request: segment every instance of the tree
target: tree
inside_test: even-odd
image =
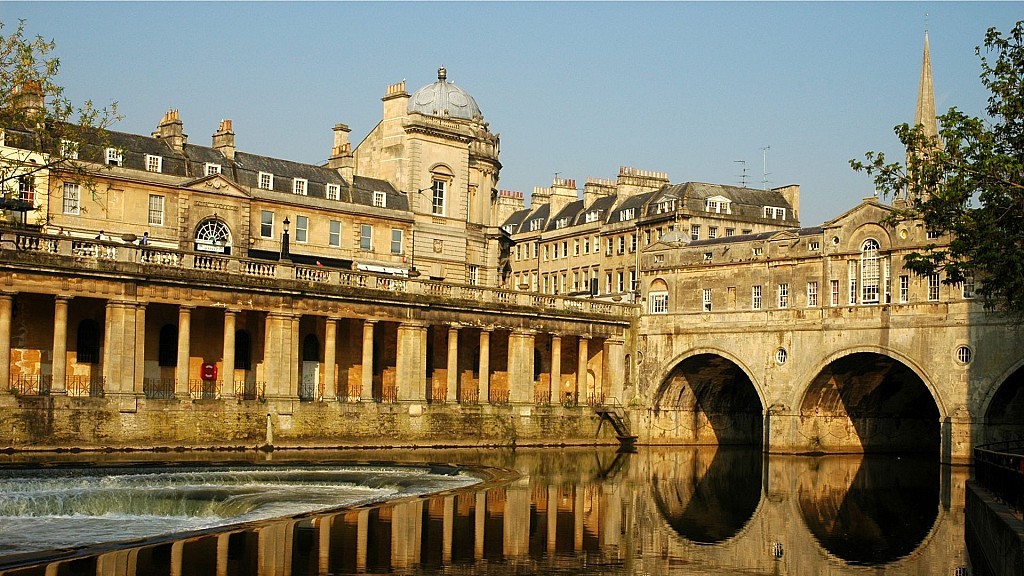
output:
[[[976,293],[983,298],[986,307],[1024,318],[1024,21],[1020,21],[1006,36],[991,27],[984,38],[984,48],[975,48],[981,62],[981,82],[990,91],[985,118],[971,117],[954,108],[940,116],[938,136],[927,136],[922,126],[899,125],[893,129],[907,151],[906,163],[888,163],[882,153],[867,152],[865,162],[851,160],[852,168],[873,175],[876,188],[896,200],[890,223],[909,220],[922,221],[928,231],[949,241],[929,244],[908,257],[905,267],[920,275],[943,274],[946,285],[976,280]]]
[[[50,173],[59,172],[91,189],[91,174],[102,167],[102,163],[90,162],[87,155],[80,159],[79,150],[88,142],[91,147],[102,146],[106,139],[106,129],[120,118],[116,102],[99,109],[90,100],[79,106],[73,105],[56,82],[60,61],[53,53],[57,44],[38,36],[31,38],[25,35],[25,21],[20,21],[10,35],[3,35],[4,23],[0,21],[0,130],[3,136],[0,144],[0,200],[4,201],[0,208],[23,209],[27,206],[17,206],[17,200],[25,201],[26,191],[34,195],[35,184],[46,180]]]

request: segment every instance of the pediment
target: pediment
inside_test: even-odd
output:
[[[251,196],[248,191],[240,187],[220,174],[215,174],[193,180],[185,184],[184,187],[193,191],[202,193],[241,198],[250,198]]]

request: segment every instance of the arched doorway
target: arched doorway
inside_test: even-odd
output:
[[[212,217],[202,221],[197,225],[194,240],[194,249],[197,251],[208,252],[227,255],[231,254],[232,244],[230,231],[225,223],[216,217]]]
[[[939,410],[927,386],[913,370],[897,360],[878,353],[858,352],[836,359],[823,368],[807,388],[800,407],[799,432],[809,443],[808,450],[831,452],[938,452],[940,448],[940,431]]]
[[[307,334],[303,340],[302,351],[302,374],[299,394],[300,400],[315,400],[320,397],[319,390],[319,374],[320,346],[318,338],[315,334]]]
[[[699,444],[717,444],[762,445],[764,407],[750,378],[737,364],[717,354],[703,353],[686,358],[673,368],[662,383],[655,397],[652,425],[652,438]]]

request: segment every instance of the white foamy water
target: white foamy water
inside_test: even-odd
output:
[[[401,496],[426,494],[476,484],[480,479],[462,474],[432,474],[428,468],[351,466],[267,467],[195,468],[63,469],[29,471],[0,469],[0,556],[173,534],[375,502]]]

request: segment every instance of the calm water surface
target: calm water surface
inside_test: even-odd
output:
[[[69,546],[77,521],[104,515],[96,510],[58,504],[63,496],[52,496],[47,513],[25,516],[10,499],[0,501],[0,575],[175,575],[488,574],[796,574],[969,574],[964,542],[963,502],[968,469],[940,466],[935,458],[883,456],[768,457],[754,450],[719,448],[643,448],[631,455],[608,449],[545,449],[505,450],[304,452],[235,455],[234,470],[257,470],[258,483],[269,483],[272,496],[247,494],[252,478],[239,476],[238,482],[210,481],[210,470],[179,461],[176,466],[135,465],[112,474],[107,468],[141,456],[107,455],[102,463],[69,471],[52,458],[43,469],[12,455],[2,461],[17,469],[0,471],[4,493],[31,490],[18,484],[26,476],[36,479],[34,489],[62,490],[76,486],[84,503],[90,478],[127,476],[106,493],[142,491],[148,486],[187,486],[188,498],[156,498],[168,507],[159,514],[182,522],[175,530],[189,535],[176,538],[139,532],[151,510],[121,506],[115,513],[111,539],[137,541],[26,557],[16,555],[15,541],[34,540],[33,531],[53,521],[43,532]],[[469,466],[468,473],[374,465],[387,474],[357,478],[360,468],[339,464],[348,460],[406,463],[443,462]],[[476,465],[500,469],[474,485]],[[259,510],[266,504],[275,516],[291,505],[288,518],[266,519]],[[334,504],[356,506],[327,513],[314,511]],[[219,521],[237,511],[240,524]]]

